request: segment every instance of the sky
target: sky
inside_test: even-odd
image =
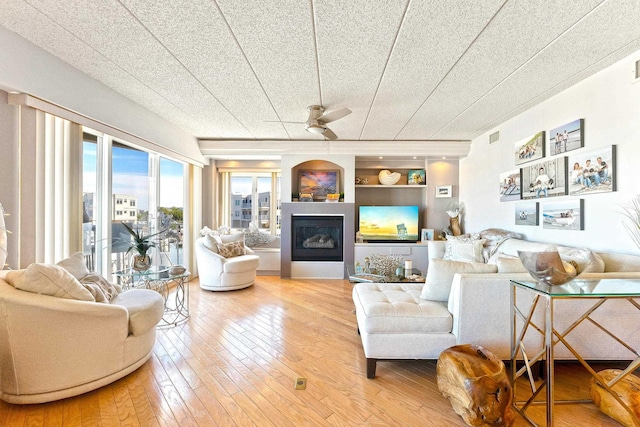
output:
[[[138,207],[142,210],[148,210],[148,196],[150,181],[148,174],[148,153],[139,150],[114,147],[112,152],[113,164],[112,182],[113,194],[133,195],[137,198]],[[160,207],[183,207],[183,164],[161,157],[160,166]],[[96,193],[96,144],[85,142],[83,154],[83,192]]]

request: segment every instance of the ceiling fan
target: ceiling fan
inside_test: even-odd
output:
[[[309,112],[309,117],[306,122],[277,121],[281,123],[285,123],[304,124],[307,131],[312,133],[321,134],[326,138],[330,140],[334,140],[338,139],[337,135],[330,129],[326,125],[326,124],[340,119],[352,113],[352,111],[346,108],[344,108],[324,114],[325,108],[318,105],[312,105],[307,108]]]

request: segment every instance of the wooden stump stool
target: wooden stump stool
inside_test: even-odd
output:
[[[616,393],[630,410],[633,412],[633,416],[603,387],[592,377],[590,388],[590,395],[595,405],[604,413],[627,427],[634,427],[640,425],[634,418],[640,419],[640,378],[632,374],[629,374],[610,388]],[[607,369],[596,373],[603,382],[607,383],[621,373],[622,371],[618,369]]]
[[[510,426],[514,420],[514,413],[512,407],[512,390],[504,363],[492,353],[480,346],[472,345],[457,345],[442,352],[437,363],[437,384],[441,393],[448,398],[455,412],[462,417],[466,424],[470,426]]]

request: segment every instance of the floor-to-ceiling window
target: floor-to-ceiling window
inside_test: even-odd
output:
[[[156,154],[138,149],[86,128],[83,137],[83,250],[89,269],[108,275],[129,267],[131,236],[122,223],[127,224],[134,230],[148,236],[163,231],[154,240],[156,247],[151,250],[152,263],[156,265],[182,264],[185,260],[182,248],[184,197],[184,180],[185,168],[184,164]]]
[[[184,164],[162,157],[161,156],[159,166],[159,192],[158,221],[162,230],[166,230],[164,241],[163,239],[161,250],[164,257],[163,262],[167,262],[172,265],[179,265],[184,264],[182,247],[184,234],[183,225],[184,199]]]
[[[85,133],[83,135],[83,153],[82,157],[83,167],[83,198],[83,252],[87,263],[87,267],[92,271],[96,271],[96,236],[95,205],[97,190],[97,185],[96,181],[97,173],[97,136]]]

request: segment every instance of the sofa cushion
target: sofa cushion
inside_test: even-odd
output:
[[[501,256],[496,258],[496,264],[498,273],[522,273],[527,271],[519,258],[509,257],[505,256]]]
[[[7,274],[6,280],[16,288],[24,291],[61,298],[72,299],[87,301],[96,301],[91,293],[83,287],[77,279],[62,267],[57,265],[33,263],[24,270],[20,270],[12,271]]]
[[[421,293],[421,298],[429,300],[447,302],[448,300],[453,278],[456,273],[496,273],[497,269],[496,265],[473,262],[464,262],[434,259],[430,261],[426,280]]]
[[[452,317],[444,303],[433,301],[428,301],[420,298],[422,284],[382,283],[359,283],[354,286],[353,297],[356,309],[365,315],[365,324],[358,324],[359,328],[368,333],[400,333],[404,334],[419,333],[450,333],[452,326]]]
[[[164,313],[164,305],[162,296],[157,291],[146,289],[132,289],[119,294],[110,302],[114,305],[118,305],[126,308],[129,316],[129,333],[136,335],[141,335],[150,329],[155,327],[161,319]]]
[[[223,269],[224,273],[241,273],[257,269],[259,264],[260,258],[256,255],[242,255],[244,256],[235,257],[227,259],[224,264]]]
[[[66,270],[78,280],[80,280],[88,274],[90,273],[85,263],[84,253],[80,252],[76,252],[69,257],[58,262],[57,265],[61,266]]]

